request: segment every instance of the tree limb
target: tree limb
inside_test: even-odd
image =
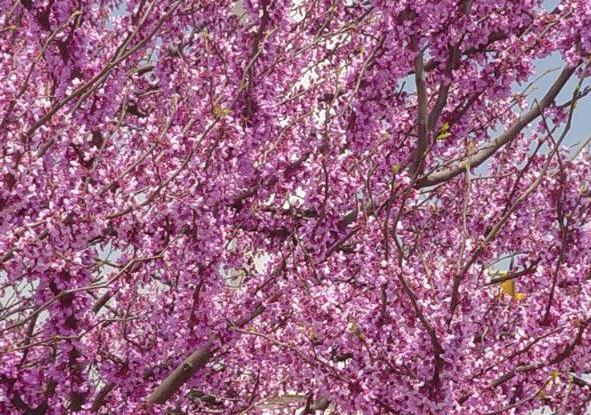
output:
[[[426,175],[419,179],[416,185],[419,188],[431,186],[445,182],[465,172],[467,167],[474,168],[480,165],[497,152],[502,147],[513,140],[527,125],[540,116],[542,112],[551,104],[570,78],[576,68],[572,67],[566,66],[538,105],[534,105],[532,109],[520,116],[514,124],[490,143],[462,161],[444,170]]]
[[[416,55],[414,63],[415,67],[415,81],[417,92],[417,133],[418,135],[417,146],[413,155],[413,159],[410,172],[411,176],[421,172],[423,164],[424,156],[428,146],[428,133],[429,129],[428,122],[428,109],[424,62],[423,52],[419,48],[418,40],[414,39],[413,41],[416,51]]]
[[[148,397],[146,402],[149,409],[155,404],[163,404],[179,390],[194,374],[205,366],[213,357],[216,350],[214,339],[210,339],[199,349],[195,351],[187,358],[165,379],[161,383]],[[239,327],[244,326],[264,312],[265,306],[259,304],[250,314],[232,324]]]

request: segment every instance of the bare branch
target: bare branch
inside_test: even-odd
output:
[[[417,129],[418,137],[417,146],[413,155],[413,159],[410,172],[413,177],[416,173],[420,174],[423,166],[424,155],[428,146],[428,133],[429,129],[428,122],[428,109],[423,52],[419,48],[418,41],[414,39],[413,43],[416,50],[415,64],[415,81],[417,92],[418,107],[417,110]]]
[[[416,185],[419,188],[431,186],[445,182],[465,172],[467,167],[474,168],[480,165],[497,152],[502,147],[513,140],[527,125],[540,116],[542,112],[551,104],[570,78],[576,68],[572,67],[566,66],[538,105],[534,105],[532,109],[520,116],[516,122],[503,133],[493,140],[491,144],[482,148],[471,156],[456,164],[442,171],[432,173],[419,179]]]
[[[204,367],[212,359],[216,350],[214,339],[210,339],[199,349],[195,351],[187,358],[165,379],[161,383],[148,397],[146,402],[149,409],[155,404],[163,404],[172,396],[198,371]],[[239,327],[244,326],[264,312],[265,306],[259,304],[250,314],[232,324]]]

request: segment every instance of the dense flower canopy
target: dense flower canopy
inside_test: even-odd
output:
[[[0,414],[239,414],[307,413],[346,414],[445,414],[526,413],[545,406],[561,414],[582,414],[591,398],[591,385],[583,375],[591,371],[591,155],[584,146],[565,147],[578,101],[585,99],[591,43],[591,3],[587,0],[563,0],[553,9],[537,0],[0,0]],[[536,75],[534,63],[552,54],[561,55],[562,68]],[[537,75],[548,81],[532,100],[538,81],[528,85]]]

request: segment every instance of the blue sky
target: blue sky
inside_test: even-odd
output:
[[[564,144],[569,146],[586,141],[591,134],[591,98],[585,97],[579,101],[575,110],[573,117],[573,121],[571,130],[565,139]],[[545,59],[541,60],[536,63],[536,76],[547,70],[557,68],[562,68],[564,63],[560,54],[554,53]],[[556,71],[549,75],[544,77],[538,84],[539,88],[530,98],[530,102],[537,98],[539,99],[548,89],[560,71]],[[574,88],[578,82],[578,78],[573,77],[568,83],[558,97],[556,102],[561,103],[570,100]],[[542,3],[546,9],[551,10],[559,4],[561,0],[547,0]],[[589,85],[589,81],[583,82],[583,88],[587,85]]]

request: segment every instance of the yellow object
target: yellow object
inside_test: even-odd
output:
[[[501,283],[501,290],[502,292],[516,300],[522,300],[527,296],[523,293],[517,292],[516,284],[514,279],[510,279]]]
[[[449,123],[445,122],[440,129],[436,138],[436,140],[444,140],[450,137],[451,135],[450,131],[449,133],[450,127]]]
[[[232,113],[232,111],[231,109],[223,108],[222,106],[218,105],[217,104],[214,108],[213,113],[216,118],[221,118]]]

